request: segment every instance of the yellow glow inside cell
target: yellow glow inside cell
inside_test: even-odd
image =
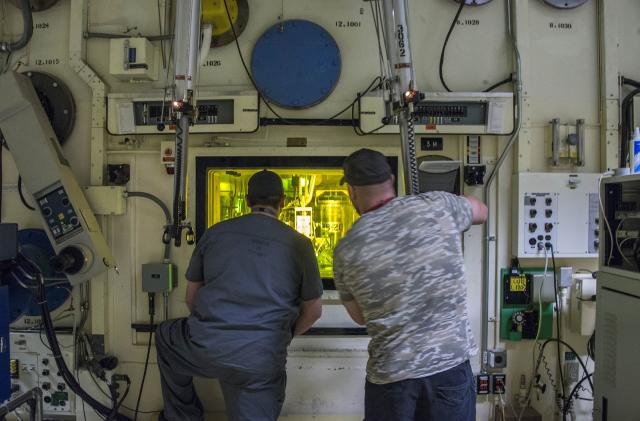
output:
[[[271,169],[282,178],[285,195],[285,204],[279,216],[280,220],[312,240],[322,277],[333,278],[333,251],[338,242],[346,233],[358,217],[350,202],[346,185],[339,185],[343,174],[342,169],[288,168],[284,169]],[[207,228],[218,222],[243,215],[250,212],[245,199],[248,181],[251,176],[264,168],[214,168],[207,172]]]

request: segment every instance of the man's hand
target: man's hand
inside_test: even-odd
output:
[[[322,315],[322,297],[319,298],[302,302],[299,316],[295,323],[294,336],[300,335],[306,332]]]
[[[475,225],[482,224],[486,222],[488,214],[487,208],[485,204],[476,198],[472,196],[464,196],[470,203],[472,207],[472,224]]]

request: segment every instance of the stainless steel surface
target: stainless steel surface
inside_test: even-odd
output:
[[[184,0],[177,3],[175,27],[174,52],[175,78],[176,91],[175,99],[190,103],[192,99],[191,96],[197,76],[198,55],[200,38],[200,0]]]

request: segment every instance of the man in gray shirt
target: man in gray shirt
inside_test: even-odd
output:
[[[191,312],[190,317],[164,322],[157,328],[156,342],[164,403],[161,419],[172,421],[203,421],[203,407],[193,388],[193,375],[219,379],[225,402],[227,416],[230,421],[275,421],[279,415],[285,395],[287,348],[293,336],[305,333],[321,315],[322,285],[314,251],[310,240],[277,219],[284,202],[282,181],[277,174],[264,170],[253,175],[249,181],[247,200],[253,213],[213,225],[205,232],[195,248],[186,275],[187,281],[186,303]]]
[[[478,352],[468,322],[466,288],[461,233],[486,219],[486,206],[473,197],[461,197],[442,192],[433,192],[412,196],[396,197],[394,177],[384,154],[368,149],[361,149],[348,157],[344,164],[344,172],[351,200],[360,217],[334,250],[334,280],[342,301],[353,320],[366,327],[371,337],[365,394],[365,421],[439,421],[444,420],[475,421],[475,382],[468,359]]]

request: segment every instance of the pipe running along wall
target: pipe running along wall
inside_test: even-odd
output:
[[[491,228],[492,208],[490,204],[491,194],[491,187],[499,171],[507,156],[516,142],[522,125],[522,93],[521,58],[517,42],[517,38],[514,33],[513,24],[515,20],[515,15],[513,5],[513,0],[505,0],[505,8],[507,31],[512,46],[515,63],[515,87],[516,121],[515,128],[502,152],[499,157],[494,168],[488,178],[483,193],[483,199],[488,211],[487,216],[487,221],[484,225],[483,231],[484,245],[483,249],[482,302],[481,349],[481,371],[485,373],[487,362],[488,336],[489,312],[490,246],[495,239]]]

